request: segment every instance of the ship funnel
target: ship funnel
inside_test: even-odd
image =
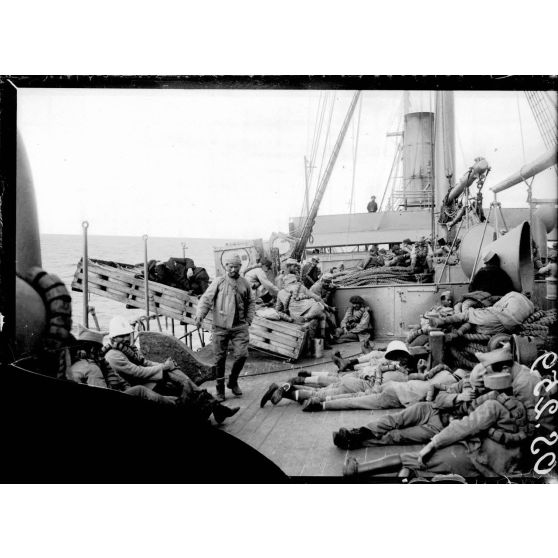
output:
[[[556,227],[557,223],[557,218],[556,209],[553,203],[548,205],[538,207],[534,214],[534,216],[538,217],[543,223],[545,227],[547,233],[549,233]]]
[[[525,221],[494,242],[488,243],[482,242],[476,270],[483,266],[482,257],[491,251],[498,255],[500,260],[500,267],[511,277],[515,289],[519,291],[532,292],[534,284],[534,270],[531,255],[529,222]],[[460,254],[463,271],[470,277],[479,248],[482,232],[475,231],[475,229],[484,228],[484,224],[472,228],[463,239]],[[484,238],[492,236],[488,231],[492,227],[488,227]],[[471,235],[474,230],[475,234]]]

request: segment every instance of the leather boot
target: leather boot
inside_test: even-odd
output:
[[[226,400],[225,393],[225,379],[223,378],[218,378],[216,381],[216,395],[215,397],[218,402],[222,402]]]
[[[284,398],[292,400],[296,400],[295,394],[297,390],[292,384],[287,382],[281,385],[273,394],[271,398],[271,401],[273,405],[277,404]]]
[[[348,458],[345,462],[343,473],[344,476],[361,475],[372,476],[390,472],[400,471],[402,464],[401,459],[399,454],[392,454],[376,460],[360,463],[354,458]]]
[[[270,401],[275,391],[279,389],[279,385],[275,383],[272,383],[268,388],[265,393],[260,402],[260,407],[263,408],[268,401]]]
[[[372,351],[372,347],[369,341],[363,341],[365,342],[361,342],[361,350],[363,354],[367,354],[371,352]]]
[[[212,409],[214,418],[219,425],[227,418],[231,417],[239,411],[240,407],[236,407],[230,408],[217,402],[215,402]]]
[[[235,396],[242,396],[243,393],[238,385],[238,378],[241,371],[245,363],[246,358],[240,358],[234,362],[231,371],[227,384],[227,388],[231,389],[231,390]]]
[[[354,365],[358,363],[358,359],[354,359],[350,360],[342,358],[340,352],[336,352],[332,357],[332,361],[336,364],[340,372],[348,371],[349,370],[354,370]]]

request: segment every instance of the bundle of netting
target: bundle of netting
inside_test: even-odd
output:
[[[391,266],[393,267],[385,266],[361,270],[354,268],[349,269],[339,272],[334,275],[334,283],[338,286],[347,287],[389,284],[396,284],[415,283],[420,280],[420,276],[411,272],[410,267]]]

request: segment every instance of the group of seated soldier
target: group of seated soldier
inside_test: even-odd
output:
[[[357,266],[359,270],[364,270],[381,267],[409,267],[412,273],[432,273],[434,252],[425,237],[421,237],[414,243],[408,238],[404,239],[400,244],[393,244],[389,250],[383,249],[379,249],[375,243],[370,246],[368,256]]]
[[[162,363],[151,361],[143,357],[133,343],[134,330],[128,320],[120,316],[116,316],[111,320],[107,335],[86,329],[79,334],[77,340],[70,348],[72,364],[68,372],[69,377],[76,382],[117,391],[161,405],[178,407],[189,419],[205,421],[212,415],[218,424],[239,411],[238,407],[231,408],[222,404],[206,390],[199,387],[182,371],[172,359],[168,358]]]
[[[299,264],[293,259],[289,259],[285,262],[287,274],[280,276],[280,288],[276,296],[275,309],[280,319],[290,322],[308,325],[310,340],[317,338],[322,338],[326,348],[330,348],[331,344],[355,341],[360,341],[363,352],[368,352],[370,348],[370,339],[373,331],[372,322],[372,311],[360,295],[351,297],[349,307],[339,325],[337,327],[336,308],[332,306],[332,298],[336,288],[333,284],[333,275],[329,273],[324,273],[308,288],[304,285],[304,280],[299,271]]]
[[[332,297],[335,290],[332,273],[321,273],[318,266],[319,260],[318,255],[313,255],[308,262],[302,266],[296,259],[288,258],[283,264],[283,268],[273,282],[272,273],[272,262],[263,258],[258,264],[245,270],[243,275],[249,282],[255,294],[257,310],[256,314],[260,316],[299,324],[308,329],[309,341],[308,352],[312,352],[314,339],[324,339],[324,346],[328,348],[334,339],[337,325],[335,309],[332,305]]]

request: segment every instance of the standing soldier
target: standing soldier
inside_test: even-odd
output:
[[[212,339],[216,364],[217,379],[216,383],[217,399],[221,401],[225,400],[225,368],[228,344],[232,342],[234,359],[227,387],[232,390],[234,395],[241,396],[242,392],[238,385],[238,378],[248,356],[249,333],[248,329],[252,322],[255,312],[255,302],[253,293],[249,283],[240,275],[241,261],[237,254],[226,259],[226,275],[215,279],[201,298],[198,305],[195,320],[196,327],[200,327],[209,310],[213,308],[213,332]]]
[[[378,206],[376,202],[376,197],[373,195],[367,205],[367,211],[370,212],[377,212],[378,210]]]

